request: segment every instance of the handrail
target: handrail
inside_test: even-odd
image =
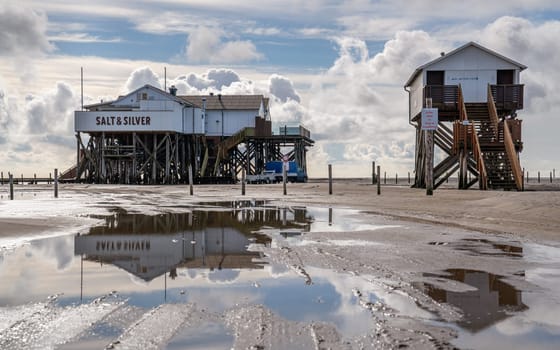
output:
[[[497,140],[498,140],[499,130],[499,121],[497,113],[497,110],[494,101],[492,93],[491,85],[489,83],[488,85],[487,98],[487,102],[489,113],[489,117],[492,124],[494,128],[494,135],[496,139]]]
[[[217,175],[217,174],[221,160],[226,158],[228,151],[232,148],[236,146],[240,143],[245,140],[245,138],[250,136],[254,136],[255,132],[255,128],[251,127],[247,127],[227,138],[218,144],[218,149],[214,166],[214,174]]]
[[[513,141],[509,127],[505,121],[503,122],[504,138],[504,143],[509,162],[513,172],[514,178],[516,184],[517,190],[522,191],[523,181],[520,163],[517,157],[517,153],[514,146]],[[498,121],[497,113],[493,97],[491,92],[491,88],[489,85],[488,90],[488,103],[491,119],[495,117],[495,122],[497,125]],[[498,129],[496,126],[496,132]],[[494,119],[492,122],[494,123]]]
[[[473,147],[473,156],[477,163],[477,169],[479,173],[479,185],[481,190],[487,190],[487,174],[484,160],[477,134],[473,124],[470,124],[471,130],[471,140]],[[458,95],[459,110],[461,121],[468,121],[468,117],[462,93],[462,89],[459,84]]]

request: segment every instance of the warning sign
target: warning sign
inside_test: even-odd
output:
[[[438,109],[436,108],[424,108],[422,109],[421,120],[421,129],[424,130],[437,130],[438,124]]]

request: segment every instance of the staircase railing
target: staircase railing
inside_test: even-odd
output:
[[[477,170],[479,174],[479,185],[481,190],[486,190],[488,185],[486,168],[482,152],[480,146],[477,133],[472,123],[469,125],[472,129],[470,133],[473,151],[473,156],[476,161],[477,165]],[[458,95],[458,99],[460,119],[462,121],[468,121],[468,117],[462,93],[462,89],[459,84]]]
[[[508,158],[513,174],[517,190],[521,191],[523,184],[523,180],[521,168],[519,160],[517,157],[517,155],[509,127],[505,121],[503,123],[504,144]],[[496,133],[498,130],[497,124],[499,123],[495,103],[492,94],[491,86],[489,84],[488,89],[488,106],[490,118],[495,125]]]
[[[218,149],[216,158],[214,166],[214,174],[217,175],[219,168],[219,164],[223,158],[225,159],[229,150],[245,140],[245,138],[250,136],[254,136],[255,132],[255,128],[251,127],[246,127],[235,134],[227,138],[218,144]]]

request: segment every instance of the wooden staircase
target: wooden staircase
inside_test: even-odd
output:
[[[512,166],[507,155],[503,135],[503,122],[495,124],[491,121],[489,109],[487,103],[465,103],[467,113],[469,120],[473,123],[478,136],[488,178],[488,188],[493,189],[504,189],[509,190],[517,188],[513,174]]]

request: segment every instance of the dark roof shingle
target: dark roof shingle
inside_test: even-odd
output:
[[[202,108],[202,99],[206,97],[206,110],[220,110],[224,109],[231,110],[257,110],[259,109],[264,98],[262,95],[188,95],[186,96],[177,96],[180,98],[193,104],[198,107]]]

